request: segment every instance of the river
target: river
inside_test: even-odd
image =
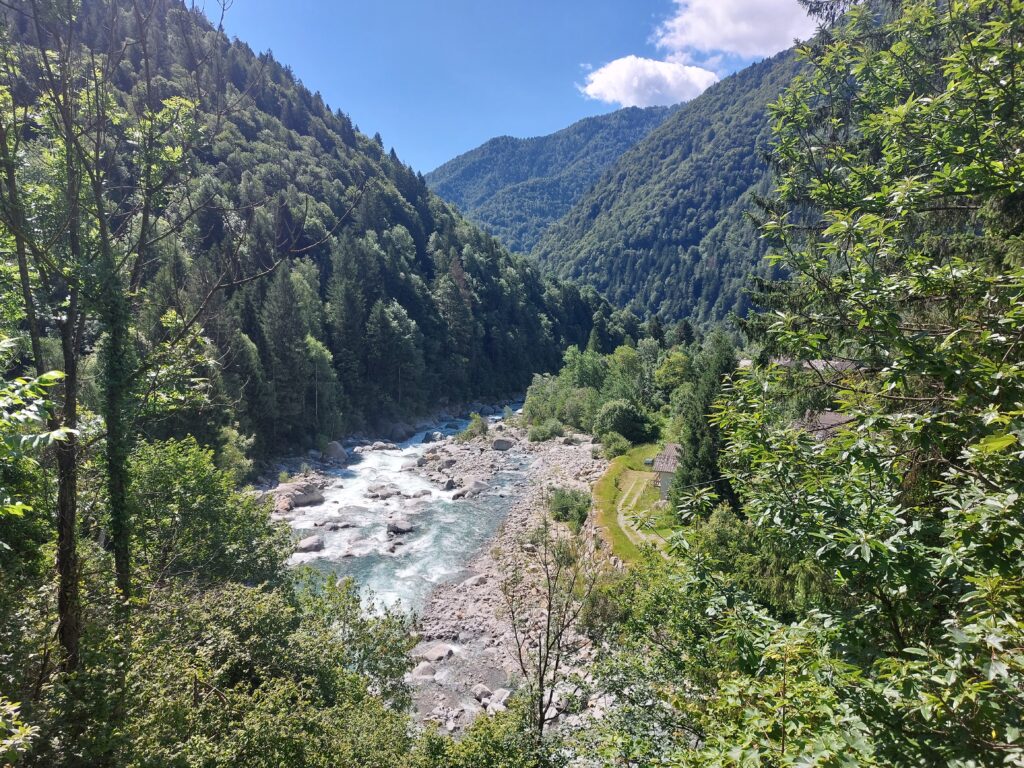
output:
[[[291,557],[291,564],[308,564],[320,570],[356,579],[368,603],[419,612],[434,588],[465,573],[465,565],[492,538],[509,509],[518,489],[526,482],[526,459],[494,477],[488,491],[469,499],[453,499],[456,490],[445,490],[413,469],[417,460],[432,447],[422,442],[427,432],[440,431],[449,439],[469,422],[459,421],[429,427],[392,449],[351,453],[352,460],[348,467],[323,471],[336,482],[324,490],[324,504],[299,509],[289,522],[299,538],[313,534],[323,536],[324,548],[316,553],[297,553]],[[388,533],[388,521],[406,520],[414,527],[410,533],[398,536]],[[392,485],[400,494],[387,499],[371,498],[371,487]]]

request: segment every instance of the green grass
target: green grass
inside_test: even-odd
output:
[[[595,504],[597,508],[597,524],[605,530],[614,554],[628,564],[639,559],[641,552],[618,523],[617,507],[620,491],[620,481],[624,473],[629,470],[645,472],[650,471],[650,467],[645,466],[644,461],[658,455],[660,448],[655,443],[636,447],[611,462],[609,468],[595,486],[594,491]],[[652,490],[655,497],[651,502],[657,501],[657,492]],[[649,494],[645,493],[642,502],[646,500]]]

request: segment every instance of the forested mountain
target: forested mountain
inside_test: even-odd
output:
[[[443,198],[453,203],[469,218],[483,227],[515,252],[530,252],[550,224],[565,215],[610,166],[667,118],[675,108],[661,107],[640,108],[632,107],[579,121],[551,135],[524,139],[505,136],[492,139],[479,147],[449,161],[426,175],[427,184]]]
[[[139,100],[163,107],[165,119],[181,132],[153,133],[155,143],[175,138],[183,159],[159,182],[167,186],[139,226],[167,230],[150,244],[128,278],[138,346],[154,349],[171,334],[168,329],[200,309],[209,408],[202,427],[237,419],[243,433],[255,435],[261,454],[314,443],[379,420],[414,413],[432,404],[523,389],[534,371],[554,365],[567,342],[586,342],[597,299],[574,288],[544,281],[536,268],[475,228],[429,191],[423,179],[374,139],[359,133],[343,113],[332,111],[269,54],[255,55],[243,42],[231,41],[176,0],[160,0],[146,16],[150,45],[123,45],[140,21],[133,3],[84,3],[75,25],[73,42],[94,51],[110,70],[111,97],[123,110],[138,110]],[[33,42],[37,31],[16,5],[4,13],[12,40]],[[110,156],[111,187],[143,178],[120,157]],[[132,222],[133,205],[127,192],[110,203],[119,222]],[[79,339],[83,352],[96,340],[87,335]],[[43,367],[61,366],[50,356]],[[118,136],[127,148],[134,137]]]
[[[755,197],[769,193],[771,185],[766,158],[770,137],[770,120],[767,108],[791,81],[799,68],[792,53],[783,53],[726,78],[670,116],[663,124],[618,160],[564,218],[550,227],[532,252],[558,275],[578,279],[597,287],[614,303],[671,318],[690,317],[698,326],[723,319],[732,312],[743,313],[751,306],[745,294],[751,273],[773,277],[771,268],[762,262],[766,249],[749,214],[755,207]]]

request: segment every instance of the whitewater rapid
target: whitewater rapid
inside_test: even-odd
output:
[[[319,552],[294,554],[290,561],[293,565],[305,564],[338,576],[355,578],[367,603],[419,612],[433,589],[465,573],[465,565],[492,538],[508,512],[518,488],[525,484],[525,460],[519,469],[499,473],[492,480],[487,491],[468,499],[452,499],[457,490],[445,490],[415,470],[416,463],[433,445],[422,443],[427,432],[441,431],[448,439],[467,425],[465,420],[430,427],[392,449],[351,453],[352,460],[348,467],[323,471],[335,483],[323,491],[324,504],[296,510],[296,516],[289,521],[297,538],[314,535],[323,537],[324,547]],[[371,487],[393,485],[401,495],[386,499],[371,498]],[[388,521],[409,521],[415,528],[406,535],[388,534]]]

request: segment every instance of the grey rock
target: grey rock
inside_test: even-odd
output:
[[[492,443],[492,449],[496,451],[506,451],[511,449],[515,444],[513,440],[506,438],[496,438]]]
[[[407,424],[400,422],[391,426],[387,433],[387,437],[392,441],[397,442],[402,442],[412,436],[415,432],[414,428]]]
[[[486,698],[490,698],[492,692],[489,687],[481,683],[480,683],[472,687],[471,691],[476,699],[480,701]]]
[[[367,498],[385,500],[400,495],[400,490],[394,484],[377,484],[367,487]]]
[[[444,440],[444,434],[439,431],[430,431],[425,434],[423,438],[422,443],[426,444],[435,443]]]
[[[332,441],[327,444],[323,454],[326,459],[333,462],[342,463],[347,463],[349,459],[348,453],[344,447],[338,441]]]
[[[417,680],[423,680],[432,679],[436,673],[436,668],[429,661],[422,661],[412,670],[411,675],[412,679]]]
[[[486,482],[479,480],[474,480],[470,485],[463,488],[458,491],[453,495],[453,499],[471,498],[480,494],[489,489],[489,487]]]
[[[508,699],[512,693],[509,689],[503,688],[498,688],[493,691],[489,697],[492,705],[500,705],[504,706]]]
[[[413,532],[415,530],[415,526],[407,520],[403,519],[397,519],[387,523],[387,534],[397,536],[406,535]]]
[[[282,512],[298,507],[318,505],[324,503],[324,497],[320,488],[310,482],[300,480],[279,485],[272,491],[275,501],[275,511]]]
[[[322,551],[324,547],[324,541],[322,537],[318,535],[314,535],[303,539],[296,545],[295,551],[299,553],[309,553]]]
[[[438,662],[443,661],[451,657],[454,653],[454,649],[449,645],[439,641],[427,643],[418,650],[414,650],[413,654],[415,658],[419,658],[429,662]]]

